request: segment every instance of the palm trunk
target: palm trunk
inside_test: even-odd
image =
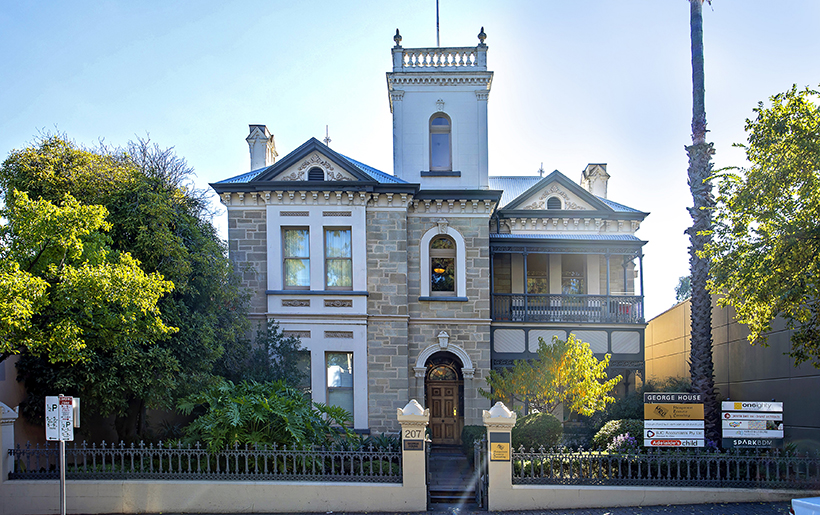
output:
[[[693,207],[689,209],[694,224],[687,231],[690,238],[690,266],[692,295],[691,304],[691,340],[690,369],[693,391],[703,395],[706,432],[706,440],[718,443],[720,438],[719,413],[714,384],[714,373],[712,355],[711,312],[711,297],[705,288],[709,272],[709,259],[698,256],[711,240],[711,211],[714,205],[709,178],[712,171],[711,157],[714,152],[712,144],[706,142],[706,130],[702,14],[702,0],[690,0],[690,13],[693,95],[692,144],[686,148],[689,158],[688,181],[693,199]]]

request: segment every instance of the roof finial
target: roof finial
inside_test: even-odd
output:
[[[543,177],[545,172],[545,171],[543,168],[543,163],[542,161],[540,168],[538,169],[538,173],[540,177]]]
[[[397,27],[396,32],[396,33],[393,39],[395,43],[395,47],[399,48],[401,45],[402,38],[400,34],[399,30]]]
[[[485,46],[484,42],[487,37],[486,33],[484,32],[484,28],[482,25],[480,33],[478,34],[478,38],[480,41],[480,45],[478,46]]]
[[[330,144],[331,140],[329,137],[329,132],[328,125],[326,125],[326,136],[323,140],[324,144],[329,147],[329,142]]]

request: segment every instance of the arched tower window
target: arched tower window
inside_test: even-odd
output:
[[[436,113],[430,120],[430,171],[452,171],[451,122],[450,118],[442,113]]]
[[[452,238],[445,235],[441,235],[432,239],[430,243],[430,256],[431,286],[430,290],[432,295],[440,295],[455,294],[456,290],[456,245]]]
[[[552,210],[559,210],[563,207],[562,206],[560,198],[556,197],[550,197],[547,201],[547,209]]]
[[[324,172],[321,168],[317,167],[309,168],[308,175],[308,181],[324,181]]]

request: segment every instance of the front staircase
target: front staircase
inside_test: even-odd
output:
[[[472,469],[467,459],[463,454],[459,446],[432,445],[428,465],[428,474],[429,480],[428,489],[430,498],[431,510],[446,510],[451,507],[469,507],[476,510],[475,497],[475,482]]]

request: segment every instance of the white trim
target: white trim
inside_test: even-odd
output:
[[[473,363],[471,359],[464,349],[456,345],[450,344],[444,350],[437,342],[424,349],[418,356],[414,370],[425,369],[427,360],[435,353],[440,351],[452,353],[460,359],[462,363],[462,373],[465,379],[472,379],[475,371]]]
[[[420,244],[420,252],[421,260],[420,264],[421,290],[420,297],[430,297],[431,278],[430,273],[430,242],[435,236],[442,235],[450,236],[454,241],[456,245],[456,291],[454,296],[459,297],[467,297],[466,292],[466,245],[463,236],[456,230],[448,225],[444,227],[437,226],[430,229],[421,237]],[[447,297],[442,295],[441,300],[446,301]]]

